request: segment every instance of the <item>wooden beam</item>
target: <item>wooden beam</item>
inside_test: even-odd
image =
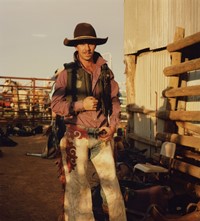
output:
[[[166,110],[169,111],[175,111],[177,108],[177,98],[169,98],[164,100],[166,100]],[[180,52],[172,52],[171,55],[171,65],[177,65],[181,63],[182,59],[182,53]],[[182,40],[185,34],[185,29],[180,27],[176,27],[175,35],[174,37],[174,41]],[[177,130],[176,129],[175,125],[173,121],[165,121],[164,126],[164,131],[167,131],[172,133]],[[176,76],[171,76],[169,79],[169,85],[167,85],[171,88],[177,88],[179,85],[179,76],[178,76],[174,75]]]
[[[174,142],[174,143],[189,147],[193,148],[198,151],[200,151],[200,137],[188,136],[176,134],[166,133],[157,133],[156,138],[157,139],[163,141],[167,141]]]
[[[196,58],[198,59],[189,60],[191,61],[186,61],[182,63],[175,65],[174,65],[164,68],[164,69],[163,73],[164,71],[165,76],[171,76],[183,74],[187,72],[200,69],[200,58]]]
[[[176,51],[171,53],[171,65],[176,65],[181,63],[182,53],[180,52],[176,52]],[[185,34],[185,29],[181,27],[176,27],[176,29],[174,37],[174,42],[180,40],[184,38]],[[169,80],[169,87],[173,88],[177,88],[179,85],[179,76],[171,76]],[[176,99],[172,98],[170,100],[169,98],[166,107],[167,110],[175,110],[176,108]]]
[[[179,171],[183,173],[185,173],[191,176],[195,177],[199,179],[200,177],[200,167],[184,162],[176,159],[174,159],[172,164],[172,168]]]
[[[195,121],[199,121],[200,123],[200,111],[158,111],[156,115],[159,118],[166,120],[183,121],[190,121],[194,122]]]
[[[184,38],[185,36],[185,29],[181,27],[176,27],[174,38],[173,42],[178,41]]]
[[[155,115],[159,118],[162,119],[166,120],[187,121],[200,121],[200,112],[198,111],[158,111],[157,114],[154,114],[157,112],[154,111],[141,108],[134,108],[133,106],[129,105],[128,104],[127,109],[130,112],[137,113],[141,113],[146,115],[155,116]],[[189,123],[185,122],[178,122],[177,126],[184,127],[186,128],[184,129],[189,129],[197,133],[200,133],[200,129],[199,127],[194,125],[189,127]],[[191,122],[190,125],[192,125]]]
[[[190,151],[181,149],[182,150],[178,153],[176,153],[176,158],[182,159],[184,162],[184,158],[185,160],[186,158],[190,160],[191,161],[190,164],[193,160],[195,165],[195,162],[199,161],[198,164],[200,161],[200,152],[195,153],[195,152]]]
[[[126,81],[126,90],[130,93],[127,93],[127,104],[130,104],[135,103],[135,80],[136,64],[136,56],[134,55],[126,55],[124,58],[125,67]]]
[[[158,141],[153,141],[147,138],[142,137],[137,135],[138,134],[133,133],[129,133],[128,135],[127,133],[127,137],[134,140],[142,143],[147,144],[151,146],[157,147],[161,147],[162,142],[161,142],[157,140]]]
[[[181,63],[181,53],[179,52],[174,52],[172,53],[171,54],[171,65],[176,65]],[[171,76],[169,79],[169,87],[172,88],[177,88],[179,85],[179,76]],[[176,100],[178,99],[174,98],[171,98],[167,99],[166,109],[169,110],[176,110]],[[170,125],[168,124],[170,123],[166,123],[166,126]],[[178,31],[177,34],[179,33]]]
[[[200,42],[200,32],[199,32],[197,33],[196,33],[190,36],[188,36],[182,39],[176,41],[170,44],[168,44],[167,49],[170,52],[178,51],[179,50],[192,45]]]
[[[163,91],[163,96],[166,97],[174,97],[189,96],[199,96],[200,94],[200,85],[196,85],[194,86],[190,86],[177,88],[167,89]]]
[[[127,111],[130,112],[137,113],[141,113],[146,115],[155,116],[156,114],[155,115],[156,111],[154,110],[153,110],[142,108],[135,107],[134,105],[127,105]]]
[[[188,122],[182,122],[178,121],[177,123],[176,121],[176,125],[179,127],[181,127],[187,130],[193,131],[194,132],[198,134],[200,134],[200,125],[198,126]]]

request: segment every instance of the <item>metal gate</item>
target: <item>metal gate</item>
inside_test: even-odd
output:
[[[32,78],[14,77],[0,76],[0,120],[1,124],[4,124],[21,122],[33,125],[42,123],[46,123],[50,122],[51,118],[50,99],[50,95],[54,81],[50,79],[40,78]]]

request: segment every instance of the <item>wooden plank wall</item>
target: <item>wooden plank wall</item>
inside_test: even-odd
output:
[[[188,74],[193,71],[200,70],[200,32],[184,38],[181,37],[184,35],[184,29],[178,28],[175,37],[175,41],[167,46],[167,50],[171,53],[172,65],[164,69],[164,75],[170,78],[169,87],[163,92],[163,96],[167,98],[167,109],[164,111],[157,111],[157,117],[165,120],[165,129],[163,133],[157,133],[156,138],[161,141],[170,141],[177,144],[177,148],[176,157],[173,163],[173,167],[175,170],[195,178],[200,179],[200,110],[186,111],[186,104],[190,96],[200,96],[200,85],[187,86]]]
[[[189,178],[200,179],[200,109],[187,109],[187,104],[190,100],[191,97],[197,97],[196,102],[199,103],[200,89],[199,80],[192,86],[188,83],[191,72],[194,74],[199,73],[200,67],[200,32],[184,38],[184,29],[178,27],[174,39],[174,43],[167,45],[167,49],[171,57],[171,65],[164,68],[163,73],[169,79],[167,88],[162,90],[162,94],[166,102],[165,109],[161,108],[154,110],[143,108],[138,108],[133,105],[128,105],[127,110],[129,114],[129,118],[126,136],[132,142],[135,147],[135,143],[139,143],[142,148],[145,144],[150,149],[151,158],[153,155],[152,146],[158,152],[163,141],[170,141],[176,143],[177,147],[176,156],[173,162],[173,167],[175,172],[188,176]],[[133,117],[137,114],[153,117],[155,117],[157,121],[162,121],[164,122],[162,130],[157,132],[154,138],[147,138],[145,135],[149,133],[149,128],[144,129],[141,133],[137,133],[135,130],[136,119]],[[127,63],[129,64],[127,74],[132,75],[133,79],[131,82],[134,82],[135,71],[137,64],[133,62],[129,62],[128,55],[126,58]],[[137,87],[133,87],[134,89],[131,95],[132,97],[127,96],[128,100],[134,103],[134,99],[133,98],[138,91],[134,91]],[[131,57],[136,58],[135,55]],[[132,61],[137,59],[132,59]]]

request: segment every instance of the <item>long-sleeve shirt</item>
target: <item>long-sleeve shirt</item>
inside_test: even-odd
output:
[[[119,88],[118,84],[114,79],[114,75],[110,69],[111,75],[111,91],[112,109],[112,113],[109,117],[110,120],[108,120],[108,117],[104,115],[101,109],[96,111],[85,111],[83,107],[83,100],[78,100],[73,103],[73,111],[79,114],[73,115],[69,117],[71,105],[71,102],[67,102],[66,99],[67,73],[65,68],[59,75],[55,83],[55,90],[52,97],[51,106],[52,111],[58,115],[66,117],[66,122],[72,124],[81,125],[85,127],[89,127],[98,128],[104,126],[113,126],[115,129],[119,122],[120,111],[121,111],[119,98],[118,96],[119,92]],[[93,67],[92,73],[91,71],[85,69],[85,71],[91,75],[92,83],[92,93],[94,97],[98,97],[99,90],[97,82],[99,77],[101,73],[101,66],[107,62],[100,56],[99,56]]]

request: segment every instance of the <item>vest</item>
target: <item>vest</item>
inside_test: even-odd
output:
[[[74,62],[70,62],[72,63],[68,63],[64,64],[64,66],[67,71],[68,76],[67,77],[66,97],[66,101],[71,102],[72,106],[74,101],[75,102],[79,100],[82,100],[88,96],[94,96],[92,92],[92,84],[91,75],[84,70],[84,69],[79,66]],[[101,73],[97,83],[97,87],[98,87],[100,92],[98,96],[98,97],[95,98],[99,101],[97,106],[97,110],[101,108],[105,116],[111,115],[112,111],[111,92],[110,75],[110,71],[106,63],[101,68]],[[73,111],[73,105],[70,109],[70,114],[74,115],[75,114]]]

